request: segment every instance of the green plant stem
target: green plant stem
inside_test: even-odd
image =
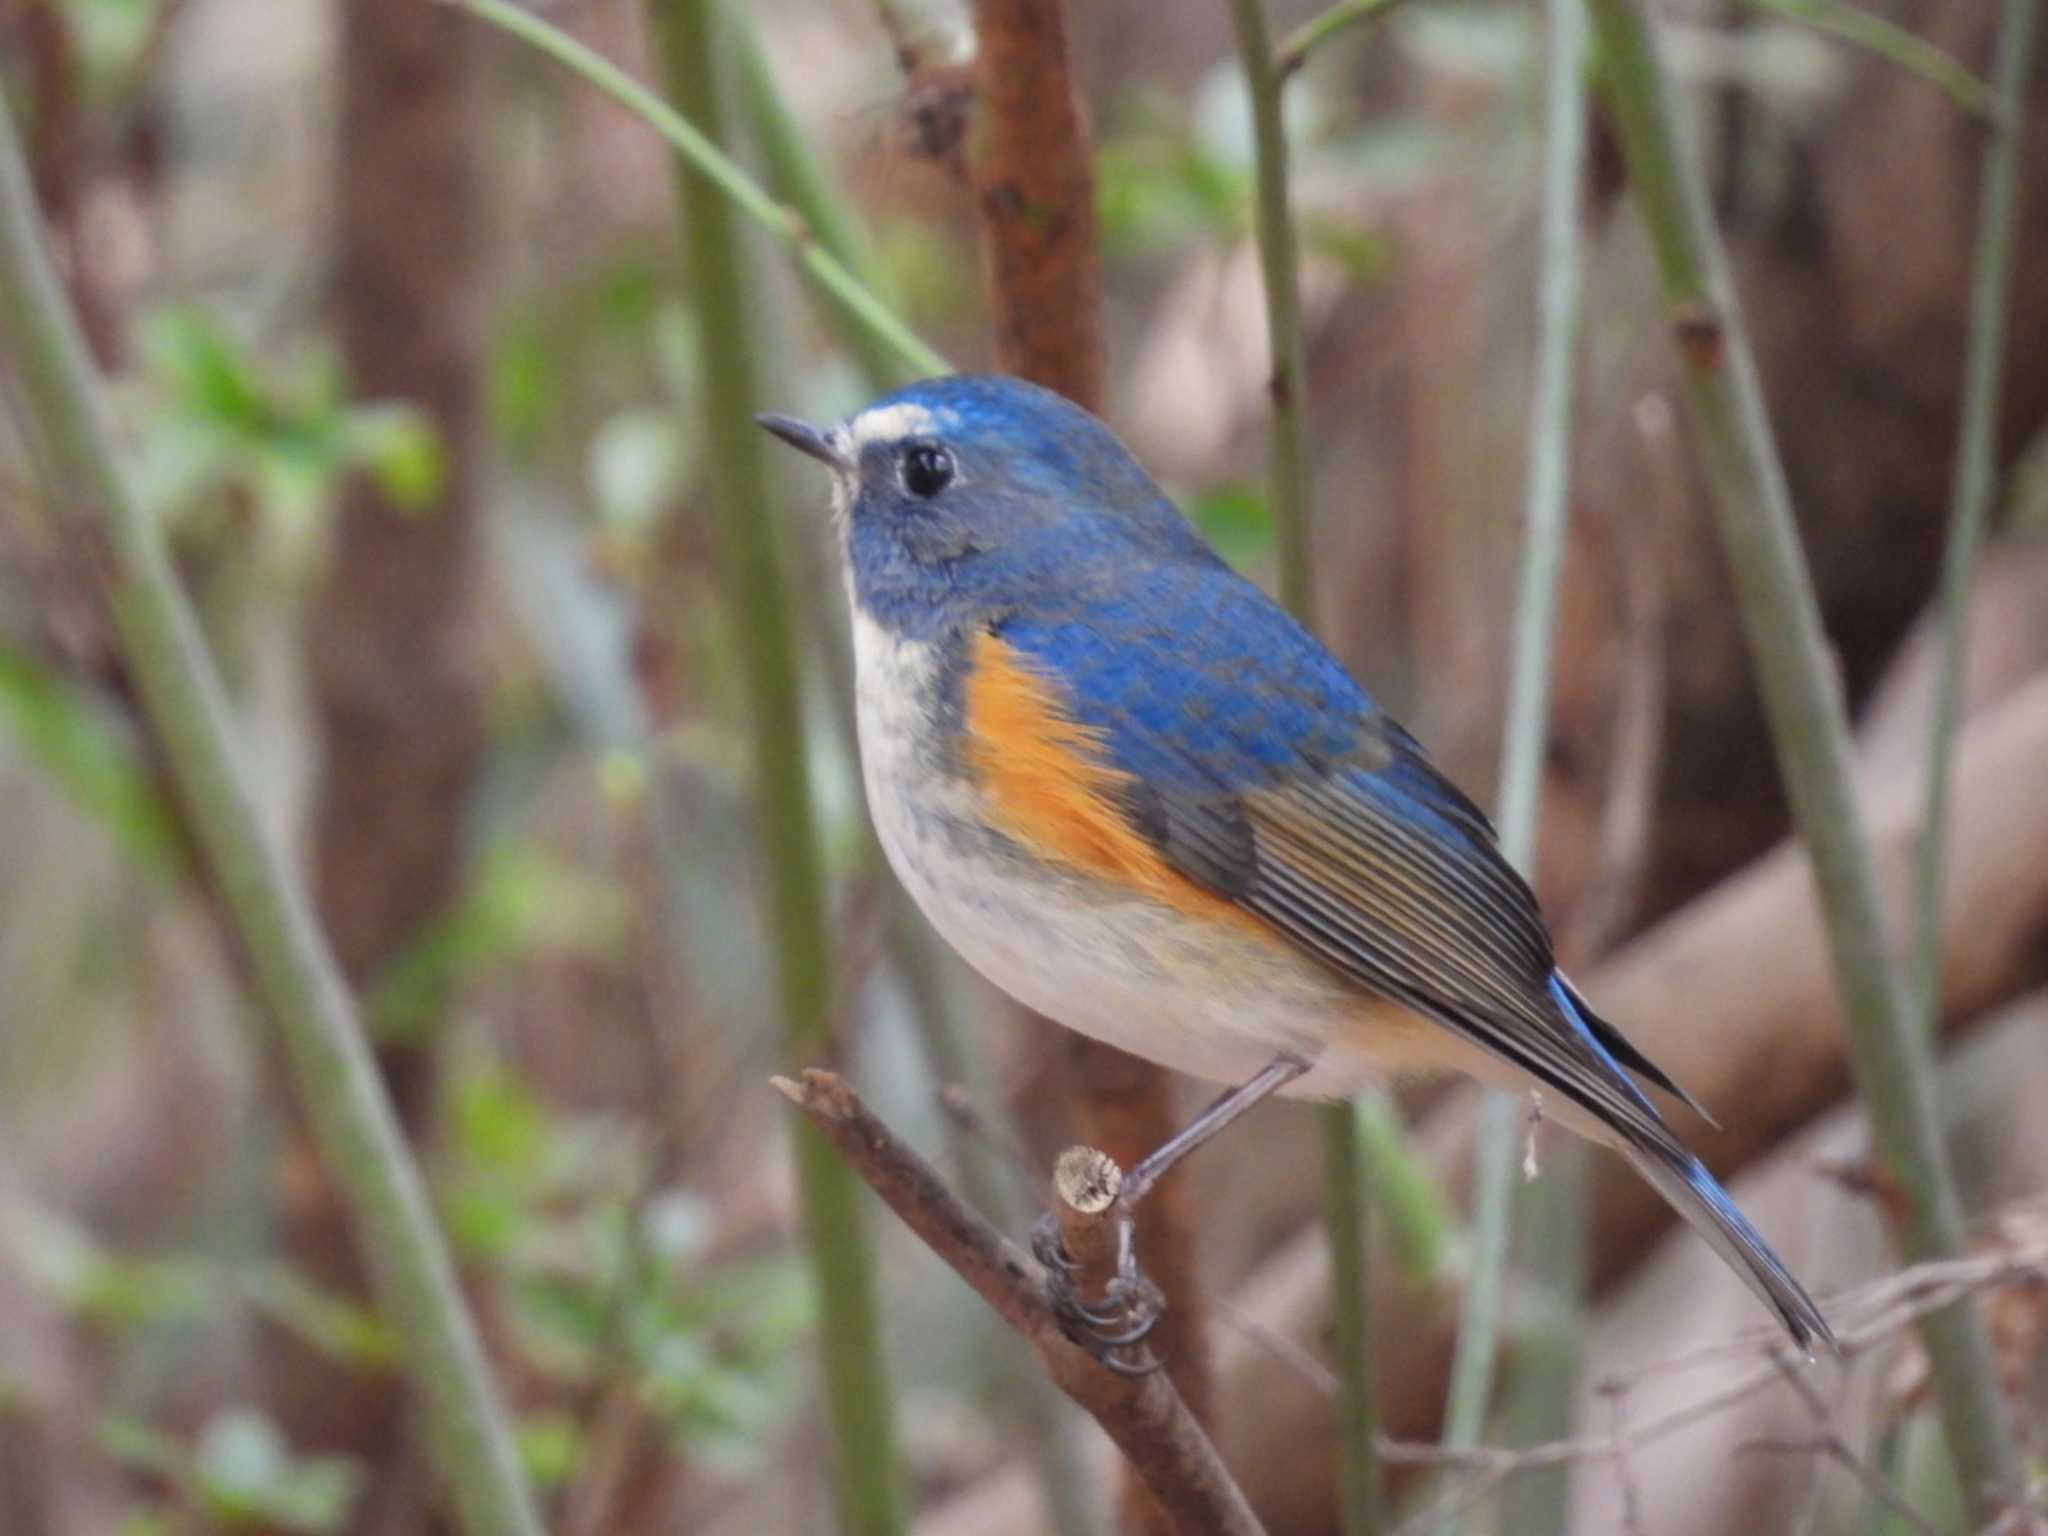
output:
[[[1262,274],[1271,352],[1268,386],[1271,408],[1268,435],[1268,491],[1280,593],[1284,605],[1307,626],[1314,627],[1314,594],[1311,576],[1310,490],[1303,411],[1306,391],[1305,343],[1299,303],[1297,236],[1289,202],[1289,154],[1281,112],[1281,79],[1273,61],[1261,0],[1229,0],[1253,118],[1255,167],[1255,233]]]
[[[1387,1253],[1414,1287],[1426,1290],[1442,1285],[1451,1239],[1452,1220],[1446,1201],[1428,1168],[1413,1155],[1406,1140],[1399,1109],[1384,1086],[1372,1086],[1353,1099],[1367,1187],[1375,1205],[1376,1232],[1383,1235]]]
[[[1795,821],[1808,845],[1847,1019],[1851,1057],[1876,1147],[1902,1197],[1902,1250],[1910,1263],[1957,1257],[1964,1248],[1963,1220],[1936,1112],[1931,1045],[1918,1027],[1885,933],[1870,848],[1853,790],[1845,710],[1802,554],[1788,489],[1770,432],[1758,375],[1697,166],[1680,148],[1676,103],[1655,49],[1644,0],[1589,0],[1612,108],[1636,204],[1651,243],[1679,338],[1691,415],[1709,477],[1740,608]],[[1985,1332],[1974,1303],[1965,1301],[1928,1315],[1920,1325],[1948,1440],[1975,1524],[1988,1524],[2019,1484],[2019,1463],[2002,1410]]]
[[[950,372],[948,363],[822,246],[802,219],[771,197],[681,113],[588,47],[510,0],[452,0],[479,17],[535,47],[643,119],[690,164],[694,172],[792,253],[800,267],[852,324],[898,357],[908,369],[921,376]]]
[[[1403,4],[1406,0],[1340,0],[1293,30],[1284,41],[1275,58],[1276,73],[1282,81],[1301,68],[1311,52],[1352,25],[1385,15]]]
[[[1020,1231],[1028,1218],[1025,1184],[1003,1165],[1000,1148],[1016,1143],[1009,1116],[992,1087],[988,1064],[950,1008],[937,941],[885,866],[879,844],[868,827],[859,861],[878,875],[888,959],[907,996],[911,1018],[935,1083],[960,1087],[991,1124],[991,1135],[979,1135],[954,1114],[943,1119],[950,1163],[967,1203],[1005,1231]],[[872,291],[878,289],[866,233],[820,169],[779,90],[746,6],[726,5],[726,17],[734,35],[746,113],[773,182],[827,252]],[[1082,1427],[1085,1415],[1062,1397],[1011,1330],[1002,1329],[988,1351],[986,1381],[1010,1405],[1016,1422],[1032,1435],[1049,1525],[1060,1536],[1094,1536],[1102,1529]],[[900,354],[834,310],[833,316],[870,389],[885,393],[917,376]],[[849,760],[857,750],[852,707],[852,669],[842,626],[811,626],[834,683],[834,722]]]
[[[1519,1307],[1513,1370],[1499,1413],[1500,1436],[1508,1447],[1544,1444],[1568,1438],[1578,1395],[1585,1332],[1586,1244],[1584,1240],[1591,1146],[1568,1136],[1549,1149],[1541,1179],[1527,1185],[1516,1203],[1521,1217],[1516,1278],[1529,1300]],[[1497,1529],[1504,1532],[1568,1531],[1571,1467],[1561,1464],[1534,1469],[1501,1488]]]
[[[425,1413],[431,1445],[465,1530],[476,1536],[537,1536],[541,1529],[486,1362],[417,1170],[365,1041],[351,996],[277,839],[270,833],[241,772],[240,753],[223,688],[155,525],[121,473],[97,375],[41,243],[37,210],[11,121],[0,109],[0,329],[69,534],[101,574],[124,655],[266,1010],[276,1025],[327,1167],[346,1198],[370,1261],[381,1307],[398,1334]]]
[[[1878,14],[1841,0],[1746,0],[1749,7],[1835,37],[1869,51],[1943,92],[1965,111],[1988,119],[1996,110],[1991,89],[1971,71],[1947,53]]]
[[[1296,233],[1289,204],[1288,150],[1281,114],[1281,84],[1261,0],[1229,0],[1253,114],[1256,190],[1255,228],[1264,285],[1272,357],[1268,454],[1269,497],[1283,602],[1306,626],[1315,623],[1310,567],[1309,481],[1303,413],[1306,393],[1305,344],[1300,314]],[[1379,1526],[1380,1472],[1375,1440],[1376,1391],[1371,1368],[1369,1294],[1365,1254],[1367,1222],[1363,1152],[1357,1107],[1349,1101],[1323,1107],[1325,1218],[1330,1244],[1339,1390],[1339,1527],[1348,1536],[1361,1536]]]
[[[1482,1100],[1475,1130],[1470,1223],[1457,1337],[1448,1376],[1441,1442],[1448,1449],[1469,1449],[1478,1443],[1491,1401],[1502,1326],[1502,1304],[1516,1172],[1516,1142],[1521,1123],[1521,1105],[1513,1094],[1489,1089]],[[1444,1528],[1455,1522],[1447,1515]]]
[[[1339,1529],[1347,1536],[1366,1536],[1380,1528],[1381,1485],[1377,1446],[1377,1384],[1372,1370],[1370,1288],[1367,1256],[1370,1250],[1372,1205],[1368,1198],[1360,1110],[1355,1100],[1322,1106],[1318,1111],[1324,1143],[1325,1181],[1323,1202],[1334,1291],[1334,1349],[1338,1372]]]
[[[832,943],[810,791],[798,646],[778,520],[763,511],[775,504],[760,435],[749,418],[759,399],[747,280],[730,187],[697,155],[678,170],[688,267],[703,363],[708,480],[750,714],[751,756],[787,1059],[795,1066],[825,1064],[832,1052]],[[881,1346],[874,1267],[858,1178],[807,1120],[791,1126],[805,1237],[817,1294],[827,1414],[834,1443],[835,1483],[841,1529],[863,1536],[900,1532],[906,1521],[890,1386]],[[649,14],[670,95],[687,104],[707,148],[721,136],[720,75],[715,62],[716,0],[651,0]]]
[[[751,130],[773,185],[820,248],[871,293],[878,292],[868,240],[858,221],[819,166],[778,87],[753,19],[745,6],[728,6],[742,97]],[[925,374],[947,371],[936,355],[914,360],[867,325],[856,323],[841,305],[827,306],[838,323],[841,335],[873,389],[880,394]]]
[[[1915,1000],[1923,1028],[1933,1029],[1941,995],[1942,884],[1946,862],[1953,753],[1963,714],[1971,591],[1993,496],[2003,360],[2007,343],[2007,307],[2014,257],[2014,216],[2025,86],[2037,14],[2036,0],[2005,0],[1993,68],[1996,97],[1982,171],[1970,297],[1968,332],[1950,520],[1940,579],[1939,662],[1930,722],[1925,811],[1916,856]]]
[[[1526,876],[1533,876],[1558,594],[1568,510],[1580,277],[1578,214],[1586,146],[1585,23],[1579,0],[1546,0],[1538,351],[1528,439],[1524,543],[1520,562],[1496,820],[1503,854]],[[1443,1430],[1445,1448],[1464,1451],[1476,1445],[1490,1405],[1503,1320],[1500,1307],[1512,1219],[1519,1106],[1513,1095],[1490,1091],[1480,1117],[1474,1167],[1473,1232]],[[1570,1411],[1572,1367],[1569,1347],[1547,1351],[1556,1411]],[[1580,1232],[1551,1230],[1545,1236],[1545,1252],[1579,1247]],[[1573,1180],[1583,1167],[1576,1159],[1559,1159],[1551,1178]],[[1552,1203],[1563,1216],[1579,1211],[1584,1202],[1562,1196]]]

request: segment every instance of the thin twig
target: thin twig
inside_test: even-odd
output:
[[[1784,1384],[1800,1398],[1815,1426],[1815,1433],[1828,1433],[1832,1418],[1829,1406],[1808,1378],[1804,1359],[1795,1359],[1790,1351],[1774,1347],[1768,1356]],[[1801,1498],[1802,1511],[1788,1524],[1788,1536],[1808,1536],[1817,1527],[1821,1511],[1821,1466],[1816,1459],[1810,1466]]]
[[[1497,821],[1503,854],[1533,880],[1558,590],[1568,511],[1579,287],[1579,210],[1586,142],[1585,27],[1579,0],[1547,0],[1539,341],[1528,445],[1524,544],[1519,572],[1507,715],[1502,745]],[[1508,1247],[1520,1114],[1513,1096],[1494,1092],[1482,1108],[1475,1156],[1474,1229],[1443,1431],[1447,1447],[1476,1444],[1492,1393],[1501,1326],[1500,1297]],[[1583,1161],[1569,1158],[1551,1176],[1582,1177]],[[1581,1233],[1550,1233],[1545,1244],[1579,1245]],[[1569,1362],[1569,1351],[1545,1350],[1545,1358]],[[1565,1200],[1565,1210],[1580,1210],[1582,1201]]]
[[[1598,1393],[1613,1400],[1650,1382],[1746,1361],[1750,1367],[1703,1397],[1673,1407],[1631,1428],[1619,1423],[1608,1436],[1559,1440],[1518,1449],[1479,1446],[1455,1451],[1434,1443],[1381,1441],[1380,1454],[1386,1462],[1453,1470],[1469,1480],[1447,1489],[1403,1524],[1403,1531],[1425,1531],[1481,1503],[1512,1478],[1563,1465],[1625,1464],[1638,1452],[1751,1402],[1772,1385],[1789,1385],[1822,1425],[1816,1437],[1802,1444],[1805,1450],[1842,1462],[1865,1486],[1881,1486],[1888,1503],[1899,1498],[1889,1480],[1855,1456],[1845,1443],[1823,1444],[1829,1412],[1804,1363],[1793,1360],[1776,1330],[1751,1329],[1736,1337],[1672,1355],[1596,1385]],[[1917,1265],[1830,1300],[1830,1314],[1842,1321],[1841,1338],[1845,1360],[1869,1358],[1928,1314],[1953,1305],[1959,1298],[2048,1283],[2048,1239],[2033,1238],[1965,1259]]]
[[[1281,109],[1282,71],[1275,62],[1262,0],[1229,0],[1253,118],[1256,207],[1255,224],[1271,348],[1268,493],[1283,602],[1305,626],[1314,627],[1314,594],[1310,571],[1310,483],[1305,431],[1306,367],[1298,283],[1299,250],[1290,205],[1288,149]],[[1349,1536],[1379,1529],[1380,1475],[1375,1449],[1376,1402],[1369,1347],[1369,1287],[1365,1257],[1368,1209],[1358,1107],[1347,1100],[1320,1109],[1325,1170],[1324,1209],[1330,1249],[1339,1396],[1339,1526]]]
[[[1065,1336],[1051,1312],[1037,1268],[989,1224],[962,1204],[924,1161],[873,1115],[838,1074],[809,1069],[798,1082],[779,1077],[772,1081],[911,1230],[1036,1350],[1055,1383],[1102,1425],[1178,1528],[1230,1536],[1256,1536],[1262,1529],[1210,1442],[1162,1370],[1128,1378],[1102,1367]]]
[[[760,401],[746,264],[728,190],[708,168],[693,160],[678,165],[683,230],[708,409],[704,409],[710,501],[731,598],[728,608],[748,703],[751,770],[756,785],[764,888],[786,1059],[801,1063],[823,1059],[834,1050],[834,953],[810,786],[800,656],[779,524],[761,513],[761,486],[769,482],[760,435],[747,417]],[[889,1374],[882,1349],[874,1259],[857,1183],[819,1138],[796,1125],[793,1148],[804,1235],[820,1311],[819,1339],[840,1519],[847,1530],[884,1536],[907,1525]],[[715,67],[717,0],[650,0],[649,15],[669,90],[697,119],[691,130],[711,146],[723,135],[720,75]]]
[[[734,41],[740,92],[753,136],[771,181],[811,239],[870,292],[885,292],[874,271],[865,229],[816,160],[777,83],[750,7],[727,3],[725,10]],[[920,373],[939,372],[928,365],[937,359],[914,360],[836,302],[825,307],[839,323],[843,341],[856,358],[872,389],[881,392],[909,382]]]
[[[880,846],[869,830],[859,861],[885,889],[877,892],[890,964],[911,1001],[911,1014],[956,1139],[952,1159],[970,1203],[1006,1227],[1025,1220],[1020,1179],[1004,1178],[993,1154],[1000,1151],[1023,1178],[1027,1165],[1017,1150],[1015,1131],[999,1109],[994,1123],[983,1123],[974,1096],[987,1088],[988,1065],[950,1014],[934,935],[918,919],[907,895],[886,871]],[[777,85],[751,15],[729,3],[728,23],[735,27],[742,88],[752,125],[776,184],[825,250],[871,289],[879,289],[865,232],[816,162]],[[857,751],[850,658],[845,653],[844,626],[820,625],[810,627],[836,683],[834,720],[849,758]],[[847,326],[843,338],[858,360],[870,388],[879,394],[907,381],[904,359],[858,327]],[[906,47],[903,18],[889,5],[876,8],[900,55]]]
[[[1914,995],[1923,1028],[1931,1028],[1940,993],[1942,884],[1946,860],[1954,747],[1964,707],[1971,593],[1994,490],[1997,435],[2015,236],[2015,208],[2026,79],[2037,12],[2037,0],[2005,0],[1994,62],[1996,102],[1983,161],[1969,307],[1969,320],[1949,530],[1940,579],[1939,662],[1930,715],[1926,799],[1915,869]]]
[[[1939,1532],[1853,1451],[1839,1435],[1823,1433],[1800,1439],[1761,1437],[1743,1442],[1735,1448],[1739,1454],[1763,1454],[1816,1456],[1835,1462],[1856,1477],[1875,1498],[1922,1536],[1940,1536]]]
[[[486,1361],[420,1178],[367,1045],[353,999],[281,847],[243,777],[241,748],[218,674],[164,547],[161,524],[142,509],[122,471],[97,372],[41,242],[35,201],[9,115],[0,107],[0,322],[20,396],[45,453],[53,503],[67,509],[66,532],[97,565],[144,710],[156,731],[268,1013],[279,1032],[326,1164],[357,1221],[384,1311],[397,1331],[425,1414],[428,1441],[471,1536],[536,1536],[541,1528]]]
[[[1904,1254],[1911,1263],[1953,1256],[1964,1247],[1960,1208],[1934,1101],[1932,1052],[1915,1016],[1883,923],[1872,851],[1852,789],[1846,715],[1800,544],[1788,487],[1771,435],[1759,377],[1696,163],[1679,146],[1676,105],[1654,46],[1645,0],[1590,0],[1612,105],[1636,203],[1653,246],[1683,359],[1689,400],[1780,765],[1800,831],[1810,850],[1849,1028],[1854,1073],[1882,1156],[1905,1197]],[[2019,1463],[1999,1398],[1986,1334],[1973,1307],[1928,1317],[1922,1328],[1966,1502],[1979,1524],[2019,1483]]]
[[[1965,111],[1992,120],[1999,110],[1991,89],[1971,71],[1947,53],[1878,14],[1841,0],[1746,0],[1750,7],[1860,46],[1941,91]]]
[[[1354,24],[1384,16],[1403,4],[1406,0],[1340,0],[1327,9],[1303,23],[1288,35],[1275,56],[1275,73],[1283,83],[1303,66],[1311,52]]]
[[[1570,964],[1602,953],[1619,939],[1638,907],[1652,844],[1664,735],[1668,634],[1665,564],[1658,551],[1661,508],[1677,505],[1684,492],[1672,412],[1663,397],[1650,393],[1630,412],[1649,463],[1649,495],[1638,500],[1639,514],[1623,521],[1617,560],[1625,590],[1621,679],[1616,687],[1611,756],[1599,827],[1594,839],[1593,870],[1559,937],[1559,951]]]
[[[1627,1416],[1628,1385],[1616,1382],[1603,1384],[1602,1393],[1609,1405],[1613,1439],[1617,1448],[1615,1463],[1621,1498],[1621,1517],[1624,1536],[1645,1536],[1640,1483],[1636,1473],[1633,1444],[1628,1431]]]
[[[745,215],[788,249],[808,276],[857,324],[921,376],[950,372],[948,363],[813,238],[802,220],[768,194],[673,107],[579,41],[509,0],[440,0],[460,6],[541,51],[643,119]]]
[[[1100,413],[1104,405],[1106,370],[1092,152],[1067,46],[1065,0],[976,0],[972,8],[977,44],[971,72],[979,108],[970,171],[998,366]],[[1209,1358],[1183,1169],[1175,1169],[1138,1208],[1136,1237],[1146,1270],[1171,1302],[1151,1341],[1188,1408],[1199,1418],[1209,1410]],[[1075,1033],[1065,1043],[1066,1073],[1076,1090],[1077,1133],[1128,1168],[1173,1134],[1177,1112],[1164,1068]],[[1124,1525],[1150,1533],[1160,1526],[1142,1482],[1126,1476],[1118,1500]]]

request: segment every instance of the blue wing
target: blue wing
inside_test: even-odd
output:
[[[1373,702],[1325,649],[1256,589],[1221,567],[1170,562],[1122,576],[1113,597],[1082,594],[1053,610],[999,622],[996,633],[1058,680],[1069,706],[1130,782],[1128,816],[1182,873],[1253,911],[1360,984],[1477,1032],[1481,1021],[1541,1016],[1549,1033],[1577,1038],[1548,995],[1553,955],[1533,895],[1503,858],[1483,814],[1431,766],[1418,744]]]
[[[1119,576],[1114,595],[1076,594],[1064,606],[997,623],[995,632],[1058,681],[1073,712],[1128,780],[1126,815],[1179,872],[1246,909],[1366,991],[1398,1000],[1528,1074],[1610,1127],[1628,1156],[1784,1318],[1796,1338],[1829,1337],[1818,1310],[1628,1075],[1630,1071],[1684,1098],[1669,1078],[1588,1007],[1559,973],[1533,894],[1501,855],[1486,817],[1433,767],[1421,749],[1291,617],[1227,569],[1202,563],[1167,563]]]

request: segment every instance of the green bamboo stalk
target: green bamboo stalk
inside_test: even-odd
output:
[[[1452,1237],[1452,1218],[1441,1191],[1427,1167],[1412,1154],[1397,1105],[1384,1086],[1372,1086],[1354,1098],[1366,1186],[1371,1194],[1387,1252],[1413,1287],[1426,1290],[1443,1284]]]
[[[1585,23],[1579,0],[1546,0],[1538,351],[1528,438],[1524,544],[1519,572],[1506,725],[1502,742],[1496,822],[1503,854],[1526,875],[1533,876],[1558,592],[1568,511],[1580,278],[1578,215],[1586,146]],[[1443,1444],[1451,1451],[1476,1446],[1492,1397],[1502,1325],[1501,1300],[1512,1216],[1520,1106],[1514,1095],[1490,1090],[1480,1115],[1475,1156],[1472,1241],[1444,1419]],[[1544,1350],[1554,1411],[1569,1411],[1573,1353],[1568,1344]],[[1581,1232],[1547,1230],[1545,1249],[1565,1251],[1575,1266]],[[1575,1181],[1583,1175],[1583,1160],[1561,1156],[1550,1171],[1551,1180]],[[1561,1196],[1553,1202],[1559,1214],[1575,1213],[1583,1202]]]
[[[1721,531],[1794,818],[1809,848],[1848,1022],[1852,1062],[1878,1151],[1903,1197],[1903,1255],[1912,1264],[1959,1256],[1965,1247],[1960,1208],[1936,1113],[1931,1045],[1916,1022],[1884,929],[1871,851],[1853,790],[1845,706],[1834,676],[1755,365],[1697,165],[1680,147],[1676,101],[1654,46],[1644,0],[1589,0],[1604,78],[1638,209],[1655,255],[1683,354],[1690,412],[1713,489]],[[1974,1524],[1988,1524],[2019,1485],[2019,1463],[2002,1410],[1984,1328],[1973,1301],[1931,1313],[1920,1325],[1945,1428]]]
[[[40,241],[38,213],[11,120],[0,108],[0,329],[69,535],[102,574],[120,643],[268,1015],[276,1026],[328,1170],[348,1201],[371,1265],[381,1307],[397,1331],[426,1417],[432,1448],[465,1530],[476,1536],[538,1536],[541,1529],[483,1353],[417,1170],[365,1041],[355,1005],[280,844],[259,814],[239,763],[241,751],[221,684],[154,521],[145,514],[119,466],[100,381]]]
[[[821,245],[803,220],[773,199],[694,125],[665,101],[580,42],[510,0],[452,0],[481,18],[536,48],[643,119],[715,189],[793,254],[803,271],[854,326],[897,355],[908,368],[921,376],[948,373],[950,365]]]
[[[1299,305],[1297,240],[1289,203],[1288,149],[1281,114],[1282,76],[1276,64],[1261,0],[1229,0],[1253,115],[1256,192],[1256,233],[1265,293],[1272,359],[1268,445],[1269,496],[1283,602],[1305,625],[1314,626],[1313,588],[1310,573],[1309,478],[1303,414],[1306,392],[1305,345]],[[1339,1426],[1339,1525],[1346,1536],[1362,1536],[1379,1528],[1380,1474],[1376,1444],[1376,1394],[1369,1347],[1370,1323],[1366,1249],[1368,1216],[1358,1107],[1348,1101],[1321,1108],[1325,1164],[1324,1209],[1330,1247],[1336,1331]]]
[[[1954,744],[1959,734],[1963,709],[1971,593],[1996,482],[1995,458],[2003,357],[2007,343],[2007,304],[2014,258],[2014,215],[2025,87],[2037,12],[2036,0],[2005,0],[1993,68],[1994,103],[1982,170],[1950,525],[1940,580],[1939,665],[1930,721],[1925,810],[1916,858],[1915,1000],[1923,1029],[1934,1029],[1941,992],[1942,883],[1946,864]]]
[[[1993,93],[1980,78],[1947,53],[1878,14],[1840,0],[1747,0],[1749,7],[1859,46],[1943,92],[1965,111],[1989,119],[1995,112]]]
[[[1498,1419],[1500,1439],[1509,1447],[1549,1443],[1569,1438],[1583,1361],[1586,1313],[1582,1302],[1587,1280],[1585,1232],[1592,1150],[1585,1142],[1566,1137],[1551,1149],[1541,1178],[1525,1187],[1516,1203],[1524,1237],[1516,1273],[1518,1288],[1526,1286],[1515,1343],[1514,1367]],[[1505,1532],[1568,1530],[1572,1469],[1568,1463],[1534,1468],[1501,1488],[1496,1529]]]
[[[911,1019],[935,1082],[960,1085],[990,1121],[994,1137],[979,1136],[955,1115],[944,1119],[950,1164],[968,1203],[1005,1231],[1021,1231],[1028,1218],[1028,1187],[1003,1164],[1000,1148],[1016,1142],[1009,1114],[994,1091],[988,1063],[951,1009],[935,939],[887,869],[871,827],[866,830],[861,861],[878,873],[885,905],[884,940],[892,968],[908,996]],[[820,169],[783,98],[746,8],[727,5],[727,17],[738,50],[743,103],[775,190],[788,200],[825,250],[872,290],[879,290],[864,229]],[[1049,1524],[1061,1536],[1095,1536],[1103,1529],[1081,1425],[1085,1415],[1060,1394],[1013,1332],[1003,1328],[991,1346],[985,1380],[1012,1404],[1016,1421],[1031,1435]],[[834,681],[834,722],[846,754],[857,752],[852,705],[852,669],[843,626],[810,625]],[[914,373],[897,353],[833,312],[871,390],[879,394],[908,381]]]
[[[831,1054],[832,941],[809,788],[799,652],[777,519],[762,514],[774,501],[761,438],[749,418],[759,403],[747,281],[729,186],[695,155],[678,169],[684,233],[705,385],[708,474],[750,714],[751,754],[787,1057],[793,1066],[824,1064]],[[874,1267],[858,1178],[808,1121],[793,1116],[791,1127],[807,1249],[817,1292],[827,1413],[834,1443],[835,1487],[841,1527],[860,1536],[884,1536],[905,1529],[904,1494],[889,1381],[881,1345]],[[722,137],[722,112],[716,54],[717,0],[651,0],[648,11],[670,95],[685,104],[705,145]]]

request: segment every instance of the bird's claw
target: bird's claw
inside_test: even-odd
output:
[[[1143,1376],[1162,1367],[1160,1359],[1143,1345],[1156,1329],[1166,1307],[1162,1291],[1139,1271],[1126,1243],[1118,1274],[1109,1282],[1100,1301],[1083,1300],[1078,1291],[1079,1266],[1067,1252],[1050,1211],[1033,1224],[1030,1247],[1043,1268],[1049,1305],[1064,1334],[1107,1368],[1123,1376]]]

